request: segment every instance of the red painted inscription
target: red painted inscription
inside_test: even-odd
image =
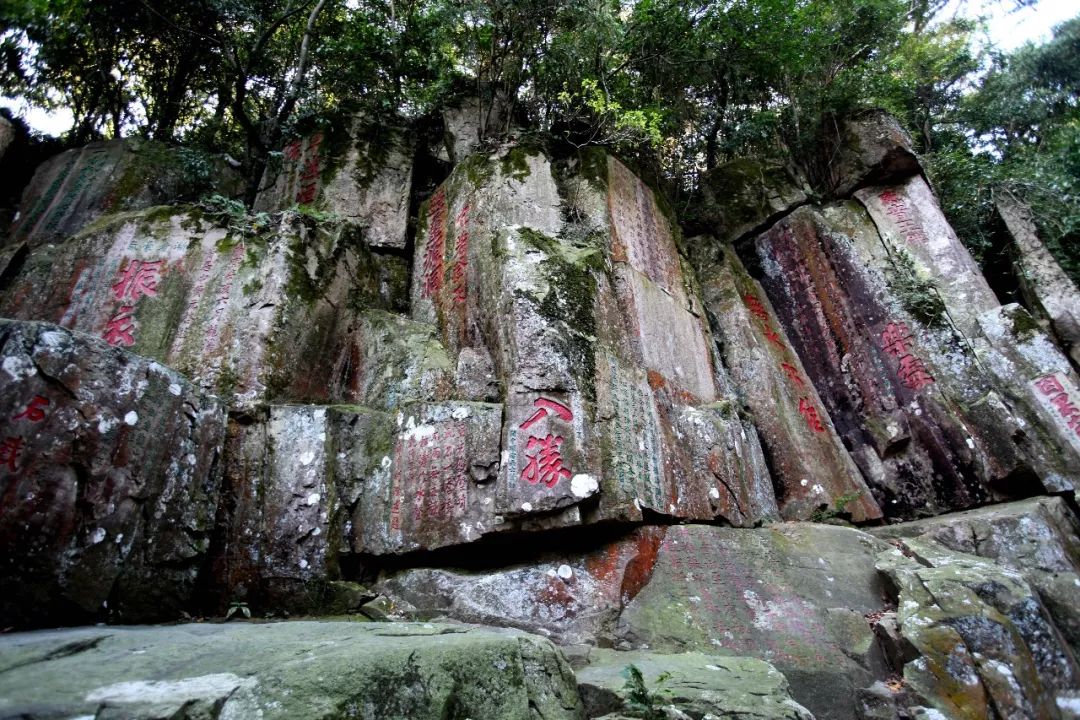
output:
[[[458,214],[455,223],[458,229],[454,251],[455,255],[452,276],[452,288],[454,303],[463,304],[466,298],[469,232],[469,220],[470,206],[467,202]]]
[[[905,386],[916,391],[934,383],[934,379],[926,369],[922,360],[912,353],[909,347],[912,335],[906,324],[890,322],[886,326],[881,335],[882,349],[888,354],[899,359],[897,373]]]
[[[921,244],[926,243],[926,237],[922,230],[912,217],[906,200],[892,189],[883,191],[880,195],[886,214],[894,221],[904,238],[910,242]]]
[[[521,479],[531,484],[543,483],[549,488],[553,488],[560,480],[571,477],[571,471],[563,466],[560,447],[564,441],[563,437],[549,433],[543,437],[530,435],[526,445],[526,454],[527,462],[520,475]],[[518,427],[522,430],[526,430],[549,414],[554,414],[565,422],[572,422],[573,415],[570,409],[558,402],[544,398],[537,398],[533,403],[537,410]]]
[[[116,282],[111,286],[114,297],[120,301],[128,300],[137,302],[142,296],[157,297],[157,285],[165,268],[163,260],[151,261],[143,261],[132,259],[118,275]]]
[[[11,472],[18,471],[17,463],[23,448],[24,439],[20,436],[8,437],[0,444],[0,464],[6,465]]]
[[[1043,395],[1048,398],[1051,405],[1057,409],[1060,415],[1066,419],[1068,428],[1080,437],[1080,410],[1069,396],[1068,392],[1057,378],[1053,375],[1048,375],[1036,381],[1035,385]]]
[[[750,313],[760,321],[762,331],[765,337],[786,355],[788,350],[778,332],[773,328],[769,314],[761,301],[754,294],[747,293],[742,297]],[[817,411],[809,397],[804,396],[799,398],[799,412],[804,418],[808,427],[815,432],[825,432],[825,428]],[[791,383],[801,391],[806,388],[806,382],[796,366],[788,362],[781,362],[780,367]]]
[[[422,297],[432,297],[437,295],[441,289],[443,280],[445,245],[446,197],[444,189],[440,188],[432,197],[428,209],[428,238],[423,267],[423,276]]]
[[[43,408],[51,404],[47,397],[36,395],[34,397],[23,411],[12,418],[13,420],[26,419],[32,422],[41,422],[45,417],[46,413]]]

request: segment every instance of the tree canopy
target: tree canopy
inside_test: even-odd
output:
[[[945,17],[943,0],[177,0],[6,0],[0,46],[0,90],[45,108],[69,108],[75,118],[66,143],[130,135],[188,144],[235,158],[247,173],[250,203],[269,158],[305,123],[354,113],[428,123],[459,96],[502,97],[510,108],[506,120],[566,146],[607,145],[636,160],[675,196],[694,193],[701,173],[727,160],[755,154],[782,159],[824,191],[830,141],[848,114],[873,105],[888,108],[911,130],[959,232],[975,250],[987,247],[993,192],[1005,186],[1034,202],[1047,237],[1063,253],[1080,228],[1080,18],[1061,26],[1051,42],[1005,54],[986,48],[977,22]]]

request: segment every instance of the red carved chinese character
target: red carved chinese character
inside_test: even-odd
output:
[[[894,190],[888,189],[882,192],[879,197],[883,203],[888,206],[900,202],[900,197]]]
[[[817,411],[809,399],[810,398],[800,398],[798,411],[805,417],[808,426],[815,432],[824,432],[825,430]]]
[[[8,437],[0,445],[0,464],[6,464],[10,470],[14,472],[18,469],[16,465],[17,459],[22,450],[22,445],[24,441],[22,437]]]
[[[544,398],[537,398],[533,403],[538,409],[533,415],[519,426],[521,430],[526,430],[532,425],[544,417],[550,412],[557,414],[563,421],[568,422],[572,421],[573,417],[572,413],[569,408],[555,401]]]
[[[1045,395],[1052,395],[1056,393],[1064,391],[1064,388],[1054,375],[1048,375],[1035,382],[1036,387]]]
[[[779,335],[771,325],[767,323],[763,323],[763,331],[767,339],[782,350],[786,349],[784,345],[783,341]]]
[[[885,352],[896,357],[898,357],[909,352],[907,343],[911,338],[911,334],[905,323],[898,323],[890,322],[886,326],[881,335],[882,345]]]
[[[554,487],[560,479],[570,477],[571,473],[569,469],[563,467],[561,455],[559,448],[563,441],[562,436],[555,436],[549,433],[545,438],[532,437],[528,441],[526,450],[539,449],[534,455],[527,455],[528,463],[521,473],[521,478],[531,484],[542,482],[549,488]]]
[[[135,328],[134,320],[132,314],[134,306],[124,305],[114,317],[109,320],[103,334],[104,339],[111,345],[119,345],[130,346],[134,344],[135,340],[133,335]]]
[[[24,411],[14,416],[12,420],[17,420],[25,417],[32,422],[41,422],[45,417],[45,412],[42,408],[50,404],[49,399],[43,396],[36,395],[30,402]]]
[[[792,382],[793,382],[800,387],[805,387],[805,383],[800,374],[797,368],[790,364],[782,361],[781,367]]]
[[[751,294],[745,294],[743,299],[751,313],[763,321],[768,322],[769,318],[768,313],[758,298]]]
[[[119,273],[117,281],[112,285],[112,291],[117,300],[129,300],[136,301],[143,296],[157,296],[157,284],[163,271],[164,260],[147,262],[131,259],[125,269]]]
[[[283,154],[285,160],[291,161],[295,161],[299,159],[301,155],[301,140],[295,140],[284,147]]]
[[[928,373],[922,361],[918,358],[910,354],[901,357],[898,370],[898,374],[900,378],[907,387],[913,390],[918,390],[935,382],[933,377]]]

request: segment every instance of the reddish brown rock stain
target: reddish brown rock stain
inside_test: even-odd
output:
[[[650,581],[654,570],[661,544],[667,529],[660,527],[643,533],[638,542],[637,553],[628,563],[624,572],[620,593],[623,603],[629,603]]]

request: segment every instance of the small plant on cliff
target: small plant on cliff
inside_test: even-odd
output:
[[[256,236],[269,229],[271,222],[270,215],[265,212],[249,213],[244,203],[217,194],[202,198],[198,205],[208,219],[227,229],[231,235],[235,235],[245,238]]]
[[[852,502],[860,498],[861,494],[857,492],[843,494],[836,498],[833,508],[823,507],[815,511],[810,518],[810,522],[821,523],[826,523],[837,518],[844,513],[846,506]]]
[[[660,689],[656,692],[650,692],[642,673],[635,665],[631,664],[625,667],[622,674],[626,681],[624,688],[626,692],[626,707],[629,712],[645,720],[664,720],[665,714],[661,708],[665,699],[662,694],[671,692],[660,687],[671,677],[670,673],[664,672],[657,677],[655,684]]]
[[[904,307],[911,315],[924,324],[931,327],[944,325],[946,320],[946,309],[935,282],[920,272],[913,257],[902,249],[895,249],[890,253],[893,272],[888,278],[888,283],[897,294]]]

